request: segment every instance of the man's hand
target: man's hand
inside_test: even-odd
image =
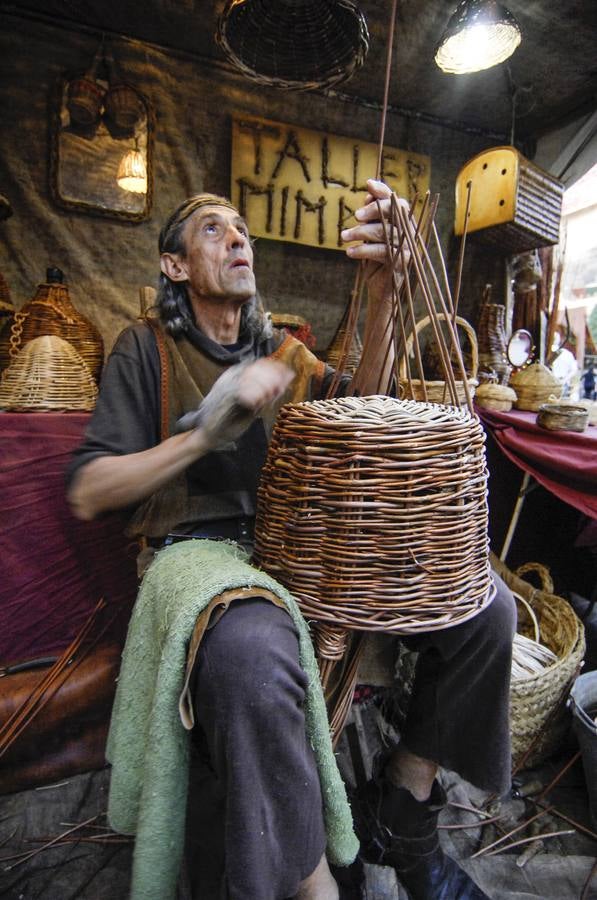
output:
[[[367,282],[370,301],[390,299],[392,283],[391,277],[392,271],[384,231],[388,231],[388,240],[390,236],[388,223],[391,209],[391,190],[384,182],[368,179],[367,184],[369,192],[364,206],[356,210],[355,217],[359,224],[342,231],[341,236],[345,243],[357,241],[362,243],[346,248],[347,255],[354,259],[365,261],[365,277]],[[395,228],[393,234],[393,245],[397,248],[401,232]],[[407,212],[410,205],[404,200],[399,198],[398,202]],[[402,266],[400,254],[396,263],[396,272],[402,272]],[[405,243],[405,259],[408,259],[408,247]],[[380,219],[380,207],[383,221]]]
[[[177,423],[177,432],[198,429],[205,449],[219,449],[235,441],[248,427],[261,410],[281,397],[294,377],[294,372],[284,364],[271,359],[262,359],[254,362],[233,366],[218,378],[198,409],[183,416]]]

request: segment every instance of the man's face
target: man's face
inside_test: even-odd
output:
[[[220,299],[248,300],[256,294],[255,277],[253,271],[253,252],[249,240],[248,228],[243,218],[234,210],[222,206],[214,205],[201,208],[191,216],[185,224],[182,237],[187,256],[180,262],[186,272],[191,295]]]

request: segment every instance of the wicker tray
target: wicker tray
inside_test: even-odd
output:
[[[516,766],[531,748],[524,765],[529,768],[537,765],[557,751],[570,724],[570,716],[564,701],[575,678],[580,670],[585,650],[584,628],[568,602],[553,593],[553,583],[546,568],[538,563],[528,563],[511,572],[503,562],[491,554],[491,565],[514,593],[524,600],[519,606],[519,632],[535,639],[534,624],[526,606],[530,606],[538,623],[540,641],[558,656],[558,661],[537,675],[512,680],[510,699],[513,762]],[[533,571],[540,577],[541,589],[534,588],[522,575]]]

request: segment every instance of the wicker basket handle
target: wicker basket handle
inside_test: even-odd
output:
[[[456,326],[460,326],[466,333],[471,345],[472,358],[471,361],[471,372],[468,378],[476,379],[479,364],[478,343],[475,331],[471,325],[463,317],[456,316],[455,322]],[[412,333],[406,343],[406,349],[400,360],[400,378],[406,378],[406,358],[412,353],[414,340],[414,336]],[[430,324],[431,318],[427,316],[419,320],[415,325],[414,333],[418,336],[422,329]],[[437,313],[439,320],[446,320],[445,313]]]
[[[554,591],[554,584],[548,569],[540,563],[534,562],[529,562],[520,566],[515,570],[515,574],[519,577],[523,578],[525,573],[529,572],[533,572],[537,574],[541,583],[541,590],[552,595]],[[528,579],[525,579],[528,583]]]

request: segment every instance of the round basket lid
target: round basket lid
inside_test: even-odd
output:
[[[364,16],[351,0],[243,0],[229,0],[218,20],[216,40],[230,62],[248,77],[266,84],[289,89],[301,90],[325,87],[347,80],[362,63],[368,51],[369,41],[368,30]]]
[[[97,396],[97,386],[85,362],[70,343],[55,335],[44,335],[28,341],[4,372],[0,381],[0,408],[7,410],[25,411],[93,410]]]

